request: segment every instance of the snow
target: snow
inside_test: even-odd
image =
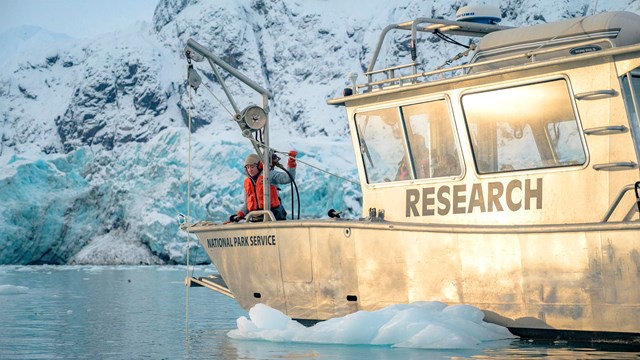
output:
[[[74,39],[66,35],[47,31],[47,30],[34,26],[21,26],[12,29],[0,34],[0,65],[5,66],[10,66],[20,59],[24,55],[45,58],[51,53],[55,54],[59,48],[63,47],[67,44],[72,43]],[[40,46],[43,44],[47,44],[47,46]]]
[[[193,38],[275,95],[270,101],[271,145],[278,151],[299,150],[297,181],[302,203],[301,218],[323,218],[330,208],[343,212],[343,217],[361,217],[360,185],[334,177],[305,163],[357,182],[354,155],[343,108],[327,105],[325,100],[338,96],[349,83],[348,73],[366,70],[381,29],[388,25],[420,16],[454,18],[457,8],[467,3],[444,1],[429,2],[413,0],[393,2],[374,0],[363,2],[335,0],[268,2],[255,0],[219,1],[160,0],[152,24],[141,22],[93,38],[74,39],[35,28],[20,28],[0,34],[0,231],[0,264],[128,264],[185,263],[187,235],[178,230],[177,215],[191,213],[192,222],[203,220],[222,222],[239,209],[242,201],[242,160],[252,149],[226,110],[231,108],[206,63],[194,63],[205,83],[190,98],[186,85],[187,62],[182,51],[188,38]],[[640,11],[637,1],[612,0],[605,3],[582,0],[560,2],[548,0],[501,1],[488,2],[499,6],[504,18],[501,24],[516,26],[591,14],[610,10]],[[432,69],[459,52],[458,48],[428,41],[419,39],[421,61]],[[382,47],[378,67],[400,63],[409,56],[405,37],[396,34]],[[258,94],[231,78],[225,79],[240,108],[261,103]],[[209,262],[204,250],[196,246],[190,249],[190,261],[197,263]],[[282,194],[284,204],[291,204],[291,192],[287,187]],[[187,125],[188,112],[193,120],[191,137]],[[185,198],[190,187],[191,201]]]
[[[249,310],[249,318],[241,317],[237,319],[237,328],[228,333],[229,337],[240,340],[260,340],[276,342],[297,342],[327,344],[370,345],[431,349],[473,349],[486,342],[515,338],[506,328],[483,321],[484,315],[478,308],[468,305],[447,305],[437,301],[394,305],[375,311],[361,311],[338,318],[333,318],[307,328],[278,311],[263,304],[258,304]]]

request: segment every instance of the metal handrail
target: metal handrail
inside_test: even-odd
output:
[[[622,125],[610,125],[612,126],[607,126],[592,128],[584,129],[583,132],[587,135],[609,135],[625,133],[629,130],[626,126]]]
[[[483,24],[442,19],[426,18],[421,17],[414,20],[389,25],[383,29],[373,54],[372,59],[367,69],[367,72],[372,72],[387,34],[392,30],[398,29],[403,30],[411,30],[415,35],[415,31],[428,32],[433,32],[435,29],[429,26],[418,29],[417,23],[428,23],[442,25],[438,27],[442,32],[446,31],[441,27],[450,27],[448,32],[457,35],[462,35],[474,37],[482,36],[495,31],[510,29],[511,27],[488,24]]]
[[[634,184],[625,185],[622,189],[615,200],[611,205],[609,209],[603,218],[601,222],[608,222],[609,219],[615,210],[626,193],[630,190],[634,189],[637,184],[637,182],[634,186]]]
[[[594,164],[593,169],[597,171],[617,171],[632,170],[638,167],[637,163],[630,161],[626,162],[616,162],[600,164]]]
[[[371,75],[388,72],[388,71],[393,70],[397,70],[409,67],[421,65],[420,63],[412,62],[413,63],[409,63],[395,66],[369,72],[364,72],[364,75]]]
[[[268,221],[276,221],[274,214],[269,210],[257,210],[249,212],[246,216],[248,220],[254,217],[258,217],[260,216],[267,215],[268,216],[266,217],[263,217],[263,221],[266,221],[267,217],[271,220]]]
[[[501,75],[506,74],[523,69],[527,69],[540,66],[547,66],[563,64],[576,61],[576,57],[563,57],[547,60],[541,62],[520,64],[516,66],[501,68],[490,72],[486,71],[481,72],[469,73],[458,76],[460,77],[464,76],[466,80],[481,78],[491,75]],[[588,60],[606,56],[615,56],[640,51],[640,44],[636,44],[594,52],[587,53],[580,55],[580,60]],[[455,78],[443,78],[435,80],[429,83],[424,83],[416,84],[416,86],[430,86],[434,84],[440,85],[460,81],[458,77]],[[327,100],[327,103],[331,105],[344,105],[348,97],[339,97]],[[364,93],[362,94],[355,94],[349,97],[350,100],[364,98],[372,95]],[[424,74],[416,74],[418,75],[407,76],[400,78],[402,81],[422,76]],[[357,89],[367,88],[373,84],[357,84]],[[393,81],[397,81],[397,79],[382,81],[377,83],[383,83]],[[471,66],[477,66],[485,63],[475,63]],[[452,70],[450,69],[444,69],[442,71]]]
[[[637,181],[634,186],[635,189],[636,201],[638,209],[639,214],[640,212],[640,181]]]
[[[393,221],[373,222],[364,218],[358,219],[344,219],[338,222],[333,219],[318,219],[295,221],[285,221],[254,223],[250,224],[244,223],[233,224],[233,226],[244,227],[249,226],[253,229],[279,229],[296,228],[303,229],[311,227],[325,228],[358,229],[365,229],[379,231],[397,231],[446,233],[473,234],[511,234],[554,233],[577,232],[601,232],[623,230],[640,230],[640,222],[627,223],[621,222],[587,222],[571,223],[537,224],[489,225],[417,223]],[[188,229],[188,233],[197,233],[213,231],[229,231],[228,225],[218,224],[211,225],[192,226]]]
[[[574,97],[577,100],[592,100],[604,98],[613,97],[617,95],[616,91],[612,89],[606,89],[602,90],[596,90],[578,94],[575,94]]]
[[[368,69],[368,82],[365,84],[358,84],[357,88],[368,88],[398,81],[403,82],[407,80],[413,80],[417,78],[457,71],[458,70],[466,70],[468,71],[474,68],[517,59],[526,58],[532,59],[532,62],[535,62],[535,57],[560,50],[570,49],[576,47],[588,45],[595,43],[596,41],[591,40],[578,43],[569,44],[562,46],[535,50],[516,54],[509,56],[484,61],[469,63],[452,67],[427,71],[421,73],[402,76],[394,78],[380,80],[373,82],[371,77],[372,69]],[[377,70],[376,73],[383,73],[388,69]],[[593,56],[590,54],[584,54],[583,56]],[[608,92],[609,90],[602,90]]]

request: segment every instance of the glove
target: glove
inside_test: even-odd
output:
[[[279,158],[277,155],[278,154],[273,153],[271,159],[271,165],[270,169],[272,169],[275,167],[273,166],[279,165],[280,156]]]
[[[242,211],[238,211],[238,213],[236,214],[231,215],[229,219],[230,222],[239,222],[239,221],[244,219],[245,215]]]
[[[298,152],[294,150],[290,150],[288,154],[289,156],[287,166],[289,168],[296,168],[297,164],[295,158],[298,154]]]

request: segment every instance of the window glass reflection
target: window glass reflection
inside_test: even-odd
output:
[[[585,163],[586,156],[566,82],[562,79],[547,82],[465,95],[461,99],[473,150],[477,169],[480,174],[576,165]]]

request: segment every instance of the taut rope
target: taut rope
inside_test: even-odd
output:
[[[207,84],[202,83],[201,85],[205,87],[209,92],[218,102],[229,114],[231,117],[231,118],[235,120],[235,114],[232,113],[224,104],[213,92],[210,88],[205,85]]]
[[[301,160],[297,158],[295,158],[296,161],[306,165],[329,175],[343,180],[352,183],[356,185],[361,185],[357,182],[352,180],[320,168],[309,163]],[[275,149],[271,148],[269,149],[276,153],[284,155],[288,158],[292,158],[287,152],[279,151]],[[261,143],[260,146],[266,149],[265,145]]]
[[[192,105],[191,86],[187,85],[188,89],[189,102],[188,115],[188,167],[187,171],[188,175],[187,207],[187,226],[191,225],[190,224],[190,194],[191,178],[190,174],[191,164],[191,111]],[[185,311],[186,315],[186,331],[188,336],[189,310],[189,296],[190,278],[189,281],[186,285],[186,307]],[[190,236],[187,231],[186,268],[186,273],[188,279],[189,277],[190,249]]]

